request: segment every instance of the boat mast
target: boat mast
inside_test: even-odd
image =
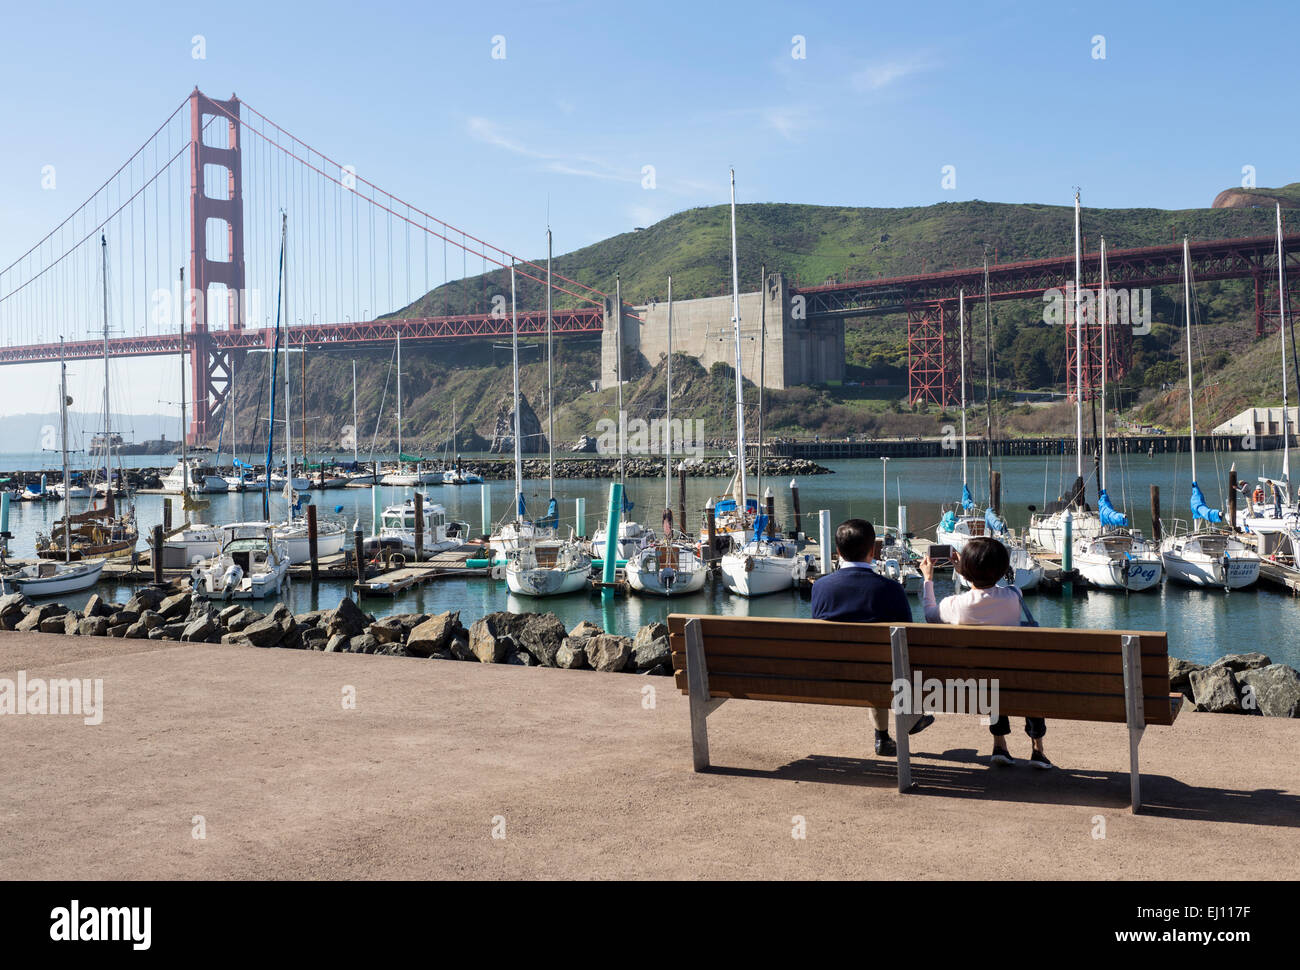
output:
[[[992,492],[993,477],[992,413],[993,401],[991,338],[991,312],[989,286],[989,269],[987,255],[987,250],[984,252],[984,294],[985,356],[986,371],[985,378],[986,402],[986,454],[988,469],[989,508],[992,507],[993,497]]]
[[[62,468],[64,487],[64,514],[63,518],[65,563],[70,563],[70,520],[71,512],[69,488],[69,463],[67,445],[67,406],[68,402],[66,374],[66,363],[64,355],[64,340],[60,336],[60,369],[61,373],[60,402]]]
[[[106,508],[112,508],[112,494],[110,461],[112,433],[111,424],[109,353],[108,293],[107,278],[107,255],[106,234],[101,234],[102,269],[104,378],[104,456],[106,479],[108,486],[106,497]],[[65,512],[71,508],[70,498],[65,495]],[[65,494],[69,484],[65,476]],[[93,505],[94,495],[92,486],[91,504]],[[183,439],[187,430],[182,426]]]
[[[624,501],[626,501],[625,476],[625,421],[623,407],[623,392],[622,363],[623,359],[622,338],[623,321],[622,317],[621,278],[616,273],[616,363],[618,462],[620,484],[624,486]]]
[[[1098,295],[1098,316],[1101,333],[1101,353],[1100,394],[1101,398],[1099,476],[1098,489],[1099,493],[1106,489],[1106,389],[1107,367],[1107,313],[1108,309],[1106,247],[1104,235],[1100,238],[1100,287]]]
[[[1283,456],[1282,475],[1289,494],[1289,438],[1288,381],[1286,357],[1287,341],[1286,314],[1287,296],[1285,287],[1284,264],[1285,256],[1283,248],[1282,225],[1280,207],[1278,202],[1276,209],[1278,250],[1280,335],[1282,344],[1282,380],[1283,402],[1282,427],[1283,431]]]
[[[551,270],[552,248],[552,232],[548,226],[547,233],[548,250],[547,261],[547,288],[546,299],[547,321],[547,371],[548,403],[548,455],[549,497],[554,498],[554,442],[553,399],[552,322],[552,281]]]
[[[286,331],[285,345],[284,402],[285,408],[284,412],[286,431],[285,439],[286,447],[285,457],[286,467],[285,484],[283,492],[286,499],[292,506],[292,438],[289,353],[291,341],[289,333]],[[291,318],[288,312],[286,292],[286,305],[285,309],[286,329],[288,329],[287,323]],[[284,218],[285,222],[285,231],[287,234],[287,213]],[[287,277],[287,267],[285,272]]]
[[[1194,395],[1192,369],[1192,342],[1191,335],[1192,319],[1191,310],[1190,259],[1188,238],[1185,234],[1184,243],[1184,269],[1187,364],[1189,403],[1189,434],[1191,449],[1191,468],[1193,485],[1197,482],[1194,419]]]
[[[964,311],[964,289],[960,289],[959,294],[959,336],[960,358],[960,405],[962,432],[961,461],[962,465],[962,482],[964,487],[968,484],[967,471],[967,408],[966,385],[965,344]]]
[[[185,508],[185,498],[188,494],[192,483],[187,458],[187,439],[186,384],[185,361],[186,345],[183,321],[180,336],[181,430],[182,508]],[[182,294],[184,291],[184,267],[179,269],[179,276]]]
[[[270,496],[273,449],[276,378],[276,368],[278,364],[278,358],[284,275],[284,256],[287,232],[287,215],[282,211],[282,230],[277,285],[277,306],[275,330],[275,340],[270,360],[269,377],[269,395],[270,401],[268,427],[268,436],[263,495],[263,521],[270,522]]]
[[[358,464],[358,433],[356,375],[356,361],[352,360],[352,367],[353,426],[354,452],[354,465]]]
[[[1076,189],[1074,226],[1075,242],[1074,317],[1075,321],[1076,379],[1076,473],[1078,482],[1082,482],[1083,464],[1083,413],[1082,406],[1084,363],[1082,340],[1081,297],[1081,246],[1080,223],[1080,194]],[[1075,501],[1081,500],[1082,495],[1076,492]]]
[[[512,258],[511,269],[512,356],[514,420],[513,424],[515,480],[516,490],[515,513],[517,523],[522,521],[519,510],[522,497],[522,465],[520,431],[520,395],[518,341],[518,322],[517,313],[514,259]]]
[[[747,509],[746,464],[743,401],[743,384],[741,350],[738,267],[737,262],[735,185],[735,176],[733,168],[730,173],[731,193],[731,254],[733,285],[733,311],[732,315],[735,349],[736,422],[737,444],[737,481],[740,492],[738,511],[743,516]]]
[[[664,432],[665,446],[665,509],[671,509],[672,475],[671,455],[672,451],[671,410],[671,396],[672,392],[671,373],[672,343],[672,315],[673,309],[672,286],[672,278],[669,274],[668,281],[667,359],[666,368],[666,399]],[[681,523],[681,528],[685,528],[685,523]]]
[[[398,454],[397,458],[399,472],[402,467],[402,409],[401,378],[401,332],[399,328],[396,339],[396,357],[397,379],[396,383],[397,411],[397,446]]]
[[[761,270],[760,301],[760,358],[758,400],[758,416],[759,422],[757,468],[756,494],[760,502],[764,502],[762,485],[763,469],[764,419],[765,350],[766,269],[763,263]]]

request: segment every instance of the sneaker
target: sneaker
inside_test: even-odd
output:
[[[1033,767],[1045,770],[1055,768],[1054,764],[1041,752],[1035,750],[1031,754],[1029,762]]]
[[[934,716],[928,714],[922,716],[913,726],[908,732],[909,736],[918,734],[933,724],[935,720]]]
[[[991,764],[1001,767],[1009,766],[1013,766],[1015,762],[1006,749],[1002,748],[995,748],[990,758]]]
[[[877,755],[889,757],[897,755],[897,747],[895,741],[887,735],[883,737],[877,737],[875,740],[875,752]]]

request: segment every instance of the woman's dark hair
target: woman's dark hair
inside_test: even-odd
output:
[[[961,550],[958,559],[958,566],[961,574],[976,588],[985,589],[992,587],[1007,574],[1010,566],[1010,556],[1005,546],[995,539],[987,537],[976,537],[969,540]]]
[[[838,526],[835,535],[835,545],[842,559],[853,562],[861,562],[867,560],[873,552],[876,538],[874,528],[869,521],[862,519],[849,519]]]

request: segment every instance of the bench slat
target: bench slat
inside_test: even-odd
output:
[[[1036,627],[958,626],[942,624],[910,623],[893,625],[906,627],[909,646],[963,646],[993,648],[1004,647],[1009,640],[1030,649],[1056,649],[1071,652],[1118,652],[1120,637],[1128,635],[1140,636],[1144,655],[1167,655],[1167,635],[1160,631],[1101,631]],[[858,624],[806,619],[779,619],[706,616],[695,617],[672,613],[668,618],[669,634],[680,638],[687,619],[700,619],[705,642],[716,637],[751,638],[760,630],[765,638],[804,643],[888,644],[890,623]]]
[[[935,663],[958,666],[1055,671],[1073,671],[1123,675],[1123,662],[1119,653],[1049,651],[1005,646],[999,649],[972,647],[927,646],[913,647],[909,640],[909,651],[914,664]],[[727,655],[852,662],[890,663],[888,644],[862,644],[831,642],[801,643],[763,637],[746,637],[711,636],[706,633],[705,652],[708,657]],[[1167,660],[1163,656],[1144,654],[1142,666],[1144,676],[1168,676]],[[669,637],[672,653],[684,656],[685,646],[683,638]]]

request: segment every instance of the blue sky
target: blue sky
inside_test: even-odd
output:
[[[233,2],[224,4],[12,4],[0,36],[0,265],[7,265],[91,193],[196,85],[215,98],[236,94],[286,128],[400,197],[523,256],[543,254],[547,210],[560,253],[687,208],[726,201],[726,168],[736,166],[740,200],[893,206],[971,199],[1069,203],[1074,184],[1082,187],[1085,206],[1202,207],[1254,165],[1260,186],[1296,181],[1297,134],[1285,106],[1295,78],[1290,42],[1300,17],[1284,4],[873,4],[536,2],[527,4],[319,3],[309,5]],[[48,395],[50,368],[22,367],[0,371],[0,413],[24,410]],[[175,364],[131,363],[129,410],[159,410],[157,383]],[[41,189],[42,167],[57,165],[57,190]],[[956,188],[940,185],[945,164],[956,167]],[[642,187],[645,165],[655,166],[655,188]],[[505,37],[505,59],[492,57],[495,36]],[[202,36],[205,58],[194,59],[194,36]],[[794,58],[796,35],[804,39],[805,58]],[[1096,35],[1104,36],[1105,59],[1096,58]]]

